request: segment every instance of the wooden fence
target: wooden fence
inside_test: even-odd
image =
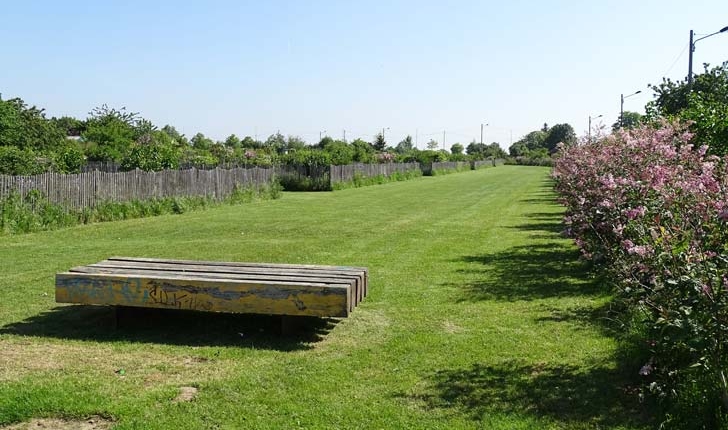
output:
[[[498,166],[499,165],[503,165],[506,160],[498,158],[496,159],[479,160],[471,161],[471,166],[474,171],[481,168]]]
[[[394,172],[399,172],[403,173],[415,170],[420,170],[420,163],[398,163],[368,164],[357,163],[348,165],[334,165],[330,166],[330,178],[331,184],[342,182],[348,182],[354,180],[356,174],[365,178],[378,176],[381,175],[387,177],[391,176]]]
[[[31,190],[39,190],[50,202],[73,208],[91,207],[103,201],[123,201],[180,196],[209,196],[217,199],[221,199],[231,194],[236,186],[255,187],[270,183],[274,177],[274,169],[253,168],[247,169],[238,168],[226,170],[221,169],[205,170],[190,169],[186,170],[168,170],[156,172],[147,172],[138,170],[126,172],[108,173],[96,171],[69,175],[50,173],[32,176],[10,176],[0,175],[0,200],[13,192],[17,192],[24,196]]]
[[[271,168],[258,167],[202,170],[194,168],[185,170],[168,170],[156,172],[135,171],[110,173],[96,170],[77,174],[46,173],[34,176],[12,176],[0,175],[0,201],[14,192],[24,196],[31,190],[37,190],[51,202],[72,208],[92,207],[104,201],[124,201],[181,196],[207,196],[217,199],[221,199],[231,194],[236,186],[255,187],[268,184],[276,178],[280,180],[285,189],[290,191],[301,190],[313,191],[332,190],[335,183],[353,181],[356,174],[362,177],[389,176],[396,172],[407,172],[420,169],[424,175],[430,175],[439,170],[470,170],[488,164],[493,165],[493,159],[480,162],[398,163],[368,164],[357,164],[338,166],[278,166]],[[502,160],[495,160],[496,165],[502,164]]]
[[[456,171],[471,170],[472,166],[470,162],[433,162],[431,163],[423,163],[419,166],[422,170],[423,175],[428,176],[432,176],[435,172],[440,171],[449,171],[453,170]]]

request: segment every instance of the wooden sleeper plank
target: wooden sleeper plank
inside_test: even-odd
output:
[[[200,310],[218,312],[251,313],[298,316],[347,317],[351,308],[351,287],[344,284],[322,284],[312,283],[301,285],[265,281],[251,282],[228,279],[191,279],[169,276],[137,276],[133,275],[67,272],[56,274],[56,301],[62,303],[72,303]]]

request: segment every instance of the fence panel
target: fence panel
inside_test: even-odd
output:
[[[24,196],[31,190],[39,190],[50,202],[72,208],[92,207],[104,201],[115,201],[144,200],[154,198],[189,196],[209,196],[219,200],[231,194],[237,185],[258,188],[273,181],[275,169],[254,167],[249,169],[240,168],[228,169],[200,170],[195,169],[183,170],[168,170],[156,172],[134,171],[110,173],[97,170],[74,174],[45,173],[33,176],[14,176],[0,175],[0,199],[4,199],[14,192]]]

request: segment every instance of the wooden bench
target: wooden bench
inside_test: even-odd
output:
[[[114,257],[97,263],[73,268],[66,272],[56,274],[56,302],[67,303],[153,308],[167,308],[219,312],[264,314],[290,316],[347,317],[368,293],[368,269],[360,267],[199,261]]]

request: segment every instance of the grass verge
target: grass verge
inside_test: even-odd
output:
[[[82,418],[95,415],[114,420],[116,429],[284,428],[533,429],[641,429],[650,425],[630,391],[632,370],[624,370],[617,355],[620,347],[603,317],[610,298],[598,280],[590,277],[569,241],[559,236],[561,208],[554,203],[546,168],[507,166],[328,193],[287,193],[283,199],[253,202],[245,207],[221,206],[205,211],[90,225],[2,238],[0,253],[0,425],[42,417]],[[72,266],[96,262],[113,255],[234,261],[256,261],[369,266],[371,293],[346,320],[305,320],[302,332],[290,337],[277,336],[274,320],[267,316],[202,314],[181,312],[148,313],[115,330],[111,328],[112,312],[104,307],[56,305],[53,300],[53,275]],[[191,402],[175,402],[181,387],[196,387],[198,395]]]

